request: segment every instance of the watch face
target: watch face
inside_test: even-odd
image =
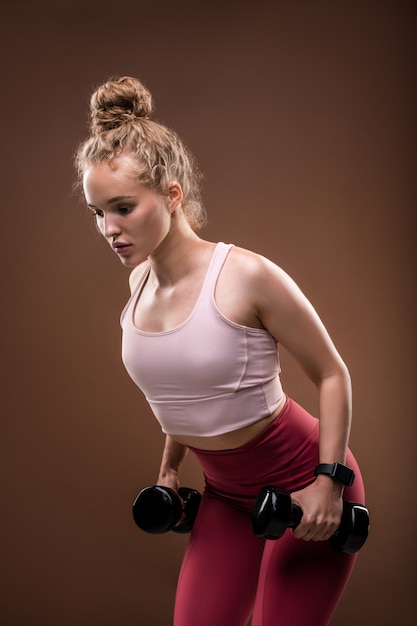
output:
[[[315,475],[321,474],[325,474],[330,476],[336,481],[347,486],[352,486],[355,476],[353,470],[347,467],[340,463],[337,462],[333,464],[320,464],[316,467],[315,471]]]
[[[334,478],[349,487],[353,482],[354,474],[353,470],[336,462],[334,470]]]

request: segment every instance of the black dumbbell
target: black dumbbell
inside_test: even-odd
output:
[[[178,493],[171,488],[160,486],[149,486],[140,491],[133,504],[133,518],[138,527],[144,531],[153,534],[160,534],[172,530],[177,533],[186,533],[190,532],[197,514],[201,499],[201,495],[198,491],[184,487],[179,488]]]
[[[271,486],[266,486],[259,492],[252,510],[252,523],[254,532],[256,536],[268,539],[277,539],[282,536],[287,528],[295,529],[300,522],[303,514],[302,509],[297,505],[292,503],[290,493],[285,490]],[[369,513],[366,507],[360,504],[344,501],[341,521],[339,527],[329,540],[330,545],[336,550],[350,554],[356,553],[364,544],[369,534]]]

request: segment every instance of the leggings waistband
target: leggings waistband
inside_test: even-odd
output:
[[[254,498],[261,487],[267,484],[274,484],[290,491],[294,491],[314,480],[313,470],[318,461],[318,420],[288,397],[284,408],[273,421],[262,432],[247,443],[235,449],[218,451],[189,448],[195,455],[204,472],[207,492],[224,497],[242,500],[247,503],[248,498]]]

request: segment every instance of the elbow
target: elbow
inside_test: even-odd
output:
[[[345,381],[346,385],[350,387],[352,382],[350,372],[346,364],[342,361],[340,363],[339,370],[339,374],[338,374],[341,378],[341,379]]]
[[[325,386],[329,383],[335,383],[339,387],[345,388],[347,392],[350,391],[352,384],[350,372],[347,366],[344,361],[340,359],[333,363],[333,366],[324,372],[322,372],[316,379],[315,384],[319,387]]]

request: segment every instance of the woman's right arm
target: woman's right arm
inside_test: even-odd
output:
[[[173,440],[170,435],[166,435],[166,437],[159,474],[157,484],[161,486],[169,487],[177,491],[180,485],[178,475],[179,469],[187,454],[188,450],[185,446]]]

